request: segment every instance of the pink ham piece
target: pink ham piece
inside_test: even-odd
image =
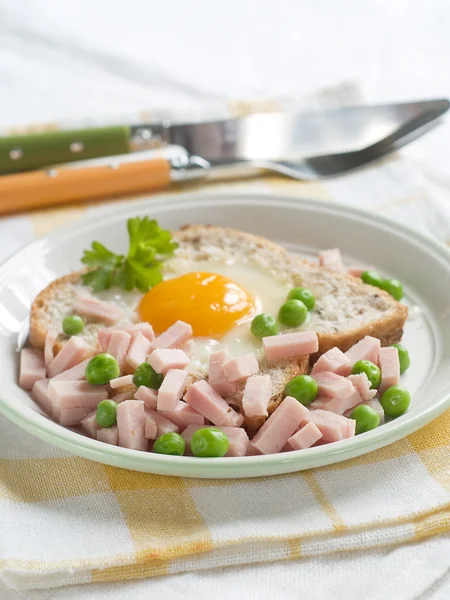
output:
[[[192,337],[193,333],[191,325],[188,324],[182,321],[177,321],[157,338],[153,344],[154,349],[163,349],[178,348]]]
[[[359,341],[345,353],[351,363],[352,368],[357,361],[364,360],[368,360],[378,365],[379,356],[379,352],[381,344],[379,339],[370,336],[366,336],[361,340]]]
[[[288,440],[286,445],[284,449],[289,450],[299,450],[309,448],[312,446],[322,438],[322,433],[314,423],[310,422],[306,424],[298,431],[292,436]]]
[[[91,352],[91,347],[81,338],[77,336],[72,336],[65,344],[48,367],[48,376],[52,378],[66,370],[70,369],[85,359]]]
[[[157,427],[157,438],[164,434],[170,432],[179,432],[179,427],[174,423],[162,415],[151,409],[146,408],[145,411],[146,416],[152,417],[156,423]]]
[[[353,436],[355,432],[355,421],[333,413],[328,411],[320,410],[310,410],[306,421],[315,424],[322,434],[324,442],[330,442],[339,441]]]
[[[36,381],[46,378],[46,372],[44,354],[42,351],[28,348],[22,348],[20,355],[20,365],[19,386],[26,390],[31,390]]]
[[[96,411],[93,411],[81,420],[81,424],[82,428],[86,431],[91,438],[97,439],[97,432],[100,428],[96,420]]]
[[[259,372],[259,365],[255,353],[248,353],[248,354],[234,358],[223,364],[223,371],[227,379],[231,383],[235,383],[244,381],[250,376]]]
[[[151,325],[147,322],[140,322],[142,323],[137,323],[132,326],[125,329],[128,333],[133,335],[139,333],[146,337],[148,341],[152,343],[155,339],[154,331]]]
[[[380,417],[380,425],[383,424],[385,420],[385,416],[383,408],[381,405],[380,401],[378,399],[374,398],[364,403],[365,404],[374,410]]]
[[[53,407],[53,419],[63,426],[67,427],[80,425],[81,421],[91,412],[90,408],[84,407],[63,408],[57,407]]]
[[[145,386],[140,386],[135,393],[134,396],[135,399],[143,401],[146,408],[152,409],[156,410],[157,406],[157,390],[152,389]]]
[[[373,271],[375,267],[367,266],[355,266],[351,265],[347,269],[348,274],[353,276],[356,277],[361,277],[362,274],[367,271]]]
[[[372,400],[377,393],[377,389],[371,389],[371,383],[365,373],[359,373],[361,374],[349,375],[348,378],[352,383],[359,393],[361,397],[362,401]]]
[[[151,347],[151,343],[149,340],[142,332],[138,331],[137,333],[134,333],[126,356],[126,361],[129,366],[135,369],[141,364],[146,361],[147,355],[149,354]]]
[[[187,379],[187,372],[179,369],[169,369],[159,389],[157,397],[157,408],[158,412],[165,411],[170,411],[174,410],[182,396],[184,391]]]
[[[335,248],[331,249],[322,250],[319,254],[319,264],[323,267],[335,272],[340,272],[345,273],[346,269],[343,263],[342,257],[339,248]]]
[[[305,331],[271,336],[263,338],[263,344],[265,356],[268,361],[280,361],[305,355],[317,352],[319,348],[319,344],[317,334],[312,331]]]
[[[224,426],[239,427],[243,422],[243,416],[236,413],[216,391],[204,380],[200,380],[190,386],[185,396],[185,401],[197,411],[214,424],[218,426]]]
[[[73,311],[78,314],[108,324],[113,324],[115,323],[124,317],[124,311],[115,304],[102,301],[97,298],[83,295],[78,293],[73,304]]]
[[[49,415],[51,416],[53,412],[53,406],[47,394],[50,380],[48,379],[41,379],[36,381],[33,385],[31,392],[32,397],[39,406],[41,408]]]
[[[287,441],[299,427],[302,422],[307,418],[309,413],[308,409],[299,402],[293,397],[287,396],[275,410],[269,418],[263,425],[251,441],[251,445],[264,454],[271,454],[280,452],[285,445]]]
[[[184,430],[189,425],[196,425],[203,426],[205,423],[205,418],[185,402],[180,400],[172,411],[159,411],[160,414],[178,426],[180,430]]]
[[[184,351],[177,349],[155,349],[150,355],[147,360],[147,361],[156,372],[164,374],[168,372],[171,369],[184,369],[189,363],[189,358]]]
[[[269,401],[270,401],[272,388],[270,375],[266,374],[264,375],[255,375],[248,378],[245,387],[242,400],[242,407],[246,416],[248,417],[259,416],[263,416],[267,415]]]
[[[184,351],[189,357],[192,357],[194,353],[195,349],[195,343],[193,339],[189,339],[184,343],[180,346],[180,349]]]
[[[226,348],[215,352],[210,355],[209,362],[209,371],[208,382],[220,396],[226,397],[232,394],[236,391],[236,384],[229,382],[225,375],[223,368],[224,364],[232,359],[232,356]]]
[[[53,347],[56,340],[58,336],[58,331],[54,330],[48,330],[46,335],[44,349],[44,354],[45,366],[48,367],[54,358],[54,352]]]
[[[127,391],[119,393],[113,396],[111,399],[118,403],[122,402],[126,400],[130,400],[135,399],[134,394],[132,390],[128,391]]]
[[[107,349],[107,353],[111,354],[117,361],[122,372],[126,362],[127,353],[131,342],[131,336],[128,332],[120,330],[113,330],[111,334],[110,340]]]
[[[381,373],[380,393],[382,393],[391,386],[398,385],[400,381],[400,363],[397,348],[391,346],[389,347],[384,347],[379,349],[379,362]]]
[[[336,414],[341,415],[347,411],[362,403],[362,399],[357,389],[356,388],[351,395],[345,398],[332,398],[324,396],[318,398],[311,403],[309,407],[314,410],[316,409],[327,410]]]
[[[85,381],[75,381],[51,380],[48,387],[48,396],[54,407],[63,409],[68,408],[76,408],[80,407],[89,409],[89,412],[95,409],[100,401],[106,399],[108,395],[105,387],[92,385]]]
[[[147,439],[154,440],[157,436],[157,425],[155,420],[152,416],[148,415],[146,416],[145,427],[145,436]]]
[[[133,385],[133,377],[130,373],[130,375],[127,375],[123,376],[110,380],[109,384],[113,390],[114,389],[115,389],[128,386]]]
[[[246,456],[249,448],[249,439],[247,434],[244,429],[237,427],[223,427],[216,427],[228,436],[229,444],[228,452],[224,455],[227,457],[233,457]],[[189,449],[191,439],[193,434],[203,426],[199,425],[189,425],[183,432],[181,435],[185,440],[187,449]]]
[[[111,338],[111,335],[113,331],[113,329],[109,328],[99,329],[97,336],[98,342],[102,352],[106,352]]]
[[[321,356],[319,358],[315,364],[311,372],[312,377],[316,373],[325,371],[332,372],[339,375],[346,376],[351,373],[351,361],[339,348],[335,347],[326,352]]]
[[[146,451],[148,446],[148,442],[145,436],[145,427],[146,415],[143,402],[136,400],[127,400],[117,405],[117,424],[119,439],[119,446],[131,449]]]
[[[338,398],[340,399],[347,398],[354,393],[354,387],[351,381],[341,376],[331,372],[321,372],[313,374],[313,377],[318,385],[318,394],[332,398]]]
[[[106,443],[117,446],[119,439],[118,430],[117,426],[113,426],[109,428],[100,428],[97,432],[97,440]]]
[[[83,361],[77,364],[71,368],[60,373],[53,378],[53,380],[57,380],[74,381],[85,379],[85,373],[86,367],[90,360],[90,358],[88,358]]]

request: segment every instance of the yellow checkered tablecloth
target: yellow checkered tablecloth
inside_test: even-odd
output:
[[[0,577],[6,585],[22,589],[63,586],[79,583],[118,581],[223,567],[382,548],[423,539],[450,530],[450,411],[429,425],[397,443],[357,459],[314,470],[269,478],[224,481],[172,478],[123,470],[73,457],[30,436],[0,416]],[[277,190],[289,194],[361,205],[361,196],[367,208],[407,222],[447,243],[449,239],[446,213],[427,196],[423,183],[398,159],[326,185],[293,182],[275,177],[210,186],[215,190],[262,192]],[[72,222],[93,208],[79,206],[0,220],[0,235],[6,242],[36,238],[64,223]]]

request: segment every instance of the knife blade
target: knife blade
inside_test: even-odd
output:
[[[218,166],[235,162],[299,160],[305,157],[355,151],[373,144],[391,134],[405,122],[425,115],[428,122],[436,119],[446,112],[449,106],[448,100],[440,99],[397,104],[347,107],[321,112],[279,112],[255,114],[240,118],[201,122],[183,123],[164,121],[156,123],[133,125],[125,125],[18,135],[0,138],[0,175],[45,168],[53,165],[109,156],[115,156],[173,145],[180,146],[190,155],[200,156],[214,165]]]

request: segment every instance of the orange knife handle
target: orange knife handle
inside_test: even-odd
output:
[[[58,205],[98,199],[126,194],[134,194],[168,186],[171,180],[171,164],[165,159],[158,158],[153,160],[78,168],[55,168],[48,171],[38,171],[8,175],[0,177],[0,214],[7,214],[20,211],[37,209],[52,205]]]

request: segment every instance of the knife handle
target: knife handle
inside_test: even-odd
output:
[[[150,160],[126,163],[78,168],[63,168],[8,175],[0,177],[0,214],[4,215],[26,210],[38,209],[52,205],[58,205],[93,200],[126,194],[135,194],[167,186],[171,181],[171,163],[165,159],[158,158]]]
[[[125,154],[129,152],[130,132],[130,126],[113,126],[109,127],[68,131],[56,131],[41,133],[26,134],[0,138],[0,174],[5,174],[37,169],[56,164],[112,155]]]

